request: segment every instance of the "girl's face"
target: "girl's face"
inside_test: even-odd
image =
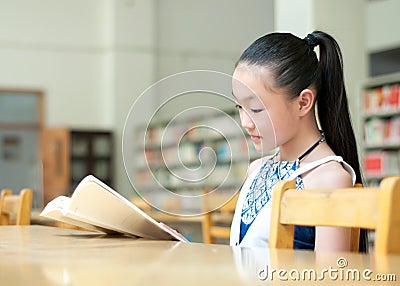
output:
[[[288,100],[282,89],[273,88],[273,78],[268,70],[264,68],[239,64],[235,70],[233,76],[232,86],[233,92],[239,113],[242,126],[251,137],[257,151],[262,152],[268,152],[279,146],[284,144],[294,136],[297,129],[298,118],[296,116],[296,109],[299,110],[295,100]]]

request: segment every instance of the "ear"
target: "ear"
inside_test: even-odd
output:
[[[313,90],[308,88],[302,91],[298,97],[298,102],[299,116],[304,116],[308,114],[314,108],[315,94]]]

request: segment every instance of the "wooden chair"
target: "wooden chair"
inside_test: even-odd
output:
[[[239,195],[239,191],[228,201],[226,201],[230,198],[225,195],[213,195],[209,196],[205,195],[203,198],[203,209],[204,213],[202,222],[203,242],[215,244],[217,239],[219,238],[227,240],[230,236],[230,226],[236,206],[237,200]],[[214,207],[222,205],[222,206],[214,210]]]
[[[357,227],[375,230],[375,252],[384,254],[391,253],[400,253],[400,243],[398,243],[400,236],[400,213],[399,209],[400,203],[400,176],[384,178],[378,188],[349,188],[326,190],[295,190],[295,181],[280,181],[274,186],[269,244],[270,248],[293,248],[294,225]]]
[[[0,195],[0,225],[7,225],[11,224],[22,225],[29,225],[31,216],[32,203],[33,189],[24,189],[17,195],[13,194],[12,190],[8,189],[3,189]]]
[[[357,252],[359,251],[360,239],[360,227],[352,227],[351,230],[350,247],[350,251],[353,252]],[[363,188],[363,185],[359,183],[358,183],[353,187],[358,188]]]

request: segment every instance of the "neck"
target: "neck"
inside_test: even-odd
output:
[[[297,134],[279,147],[280,153],[280,160],[285,161],[291,161],[295,160],[300,156],[321,138],[321,134],[317,127],[314,129],[306,130],[297,132]]]

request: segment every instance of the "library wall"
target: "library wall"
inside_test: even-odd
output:
[[[283,32],[289,32],[294,34],[300,37],[304,37],[308,33],[313,30],[314,20],[313,14],[314,8],[314,0],[303,0],[299,1],[285,0],[274,1],[274,8],[275,30]],[[299,15],[303,15],[300,18]]]
[[[47,124],[52,125],[67,124],[77,126],[84,125],[88,126],[111,125],[112,120],[108,115],[111,107],[100,104],[105,96],[105,91],[100,83],[104,81],[102,70],[102,61],[105,37],[103,26],[108,25],[105,8],[104,1],[91,0],[87,1],[41,1],[8,0],[0,2],[0,75],[0,86],[5,87],[32,88],[44,90],[45,94],[45,119]],[[92,116],[87,116],[89,111]]]
[[[400,8],[400,1],[388,0],[386,1],[369,1],[367,8],[367,17],[368,21],[366,22],[367,32],[367,45],[369,61],[369,75],[372,77],[388,74],[400,71],[400,37],[397,30],[400,24],[400,21],[397,16],[397,12]]]
[[[387,0],[383,1],[368,1],[366,8],[367,21],[366,22],[366,45],[369,52],[375,52],[400,47],[400,35],[398,32],[398,28],[400,25],[400,20],[398,16],[398,11],[400,11],[400,2],[397,0]]]
[[[215,70],[231,74],[234,68],[234,64],[244,49],[257,38],[273,30],[274,20],[274,13],[273,9],[274,1],[256,0],[251,1],[251,5],[247,2],[237,1],[233,2],[228,0],[218,1],[209,0],[196,2],[188,2],[179,0],[165,1],[159,0],[156,7],[157,19],[157,71],[157,78],[162,78],[168,75],[186,70],[199,69]]]
[[[167,1],[158,0],[156,6],[156,48],[157,46],[155,77],[159,79],[180,72],[194,70],[209,70],[221,72],[231,75],[236,61],[247,46],[257,38],[265,34],[273,31],[274,23],[274,0],[252,0],[250,7],[248,2],[237,1],[233,3],[229,0],[217,1],[212,0],[189,2],[178,0]],[[205,104],[212,106],[215,102],[211,100]],[[161,100],[155,101],[156,105],[160,104]],[[165,114],[166,118],[170,114]]]
[[[155,39],[154,32],[155,26],[154,1],[142,0],[136,1],[112,0],[108,0],[111,7],[113,23],[110,33],[112,34],[112,47],[106,56],[108,67],[105,71],[109,73],[109,87],[108,102],[113,108],[112,120],[114,129],[115,154],[115,187],[121,194],[127,197],[133,197],[134,191],[127,177],[124,166],[122,154],[122,137],[126,118],[131,107],[135,101],[143,92],[147,88],[155,81],[154,75],[155,61]],[[140,119],[152,111],[153,99],[149,98],[145,98],[146,103],[140,110],[139,120],[134,124],[141,124]]]

